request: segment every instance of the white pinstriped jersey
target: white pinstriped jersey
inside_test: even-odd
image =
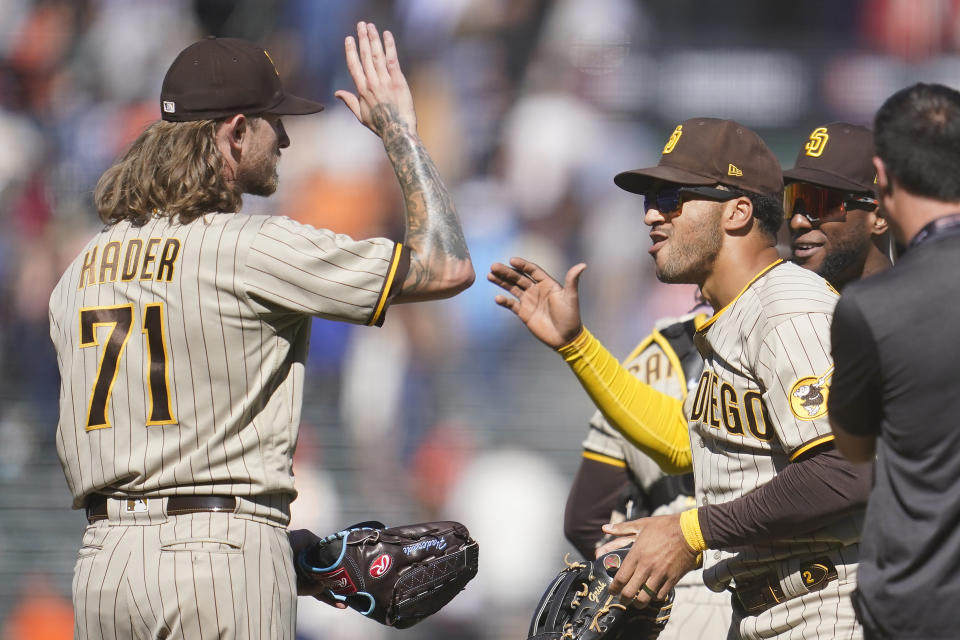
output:
[[[93,238],[70,265],[52,294],[50,305],[51,336],[57,350],[61,381],[57,449],[76,508],[82,507],[85,496],[94,492],[117,496],[140,495],[217,494],[234,495],[295,494],[291,466],[299,425],[311,315],[354,323],[381,324],[395,278],[403,279],[408,255],[399,243],[381,238],[358,241],[281,217],[216,213],[184,225],[161,218],[138,228],[125,221],[108,227]]]
[[[731,613],[729,598],[726,594],[715,593],[705,588],[701,570],[697,569],[686,574],[676,586],[674,603],[670,622],[659,636],[661,640],[685,640],[691,638],[724,638],[730,625]],[[697,323],[707,320],[704,314],[690,313],[678,318],[663,318],[658,321],[653,332],[638,344],[623,362],[628,371],[655,390],[683,400],[691,387],[695,388],[697,377],[687,380],[682,364],[670,342],[660,331],[671,325],[684,322],[700,316]],[[606,421],[598,409],[590,420],[590,429],[583,443],[584,457],[611,464],[624,464],[633,481],[646,491],[665,476],[657,463],[645,453],[632,444]],[[671,503],[659,506],[652,515],[676,514],[690,508],[693,499],[685,495],[678,495]]]
[[[687,381],[681,364],[666,338],[658,330],[693,318],[698,314],[691,313],[678,318],[666,318],[658,321],[653,332],[636,346],[629,356],[623,361],[624,367],[632,374],[655,390],[679,399],[685,399],[688,383],[696,384],[696,380]],[[585,457],[615,464],[624,463],[634,482],[645,489],[664,475],[657,464],[646,454],[626,440],[624,436],[607,422],[598,409],[590,419],[590,428],[583,444]]]
[[[794,458],[833,438],[826,414],[826,401],[832,369],[829,340],[832,315],[838,295],[823,278],[794,264],[778,261],[759,274],[730,304],[716,313],[698,332],[694,339],[706,365],[695,393],[688,394],[683,411],[688,416],[698,505],[728,503],[769,481]],[[801,558],[857,543],[862,513],[858,512],[831,522],[811,533],[788,539],[770,539],[769,544],[743,547],[728,551],[708,550],[704,556],[704,582],[716,591],[722,589],[732,578],[745,577],[768,571],[773,563]]]

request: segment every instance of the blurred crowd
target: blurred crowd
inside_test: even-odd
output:
[[[691,288],[658,286],[652,272],[639,200],[612,186],[617,171],[654,164],[675,122],[697,115],[735,118],[763,134],[776,152],[790,155],[814,124],[840,119],[868,124],[875,108],[895,89],[920,79],[960,85],[960,0],[814,0],[789,4],[752,0],[707,3],[686,0],[0,0],[0,420],[0,625],[4,638],[68,638],[71,553],[44,557],[36,543],[60,528],[66,545],[78,543],[83,520],[72,513],[54,450],[59,378],[47,324],[47,299],[63,268],[98,226],[91,194],[99,176],[146,124],[158,118],[160,80],[176,52],[204,35],[245,37],[267,47],[291,92],[326,103],[323,114],[284,121],[292,144],[282,155],[279,192],[270,199],[247,198],[245,211],[278,214],[354,236],[401,237],[398,191],[379,141],[332,97],[337,88],[351,88],[343,57],[343,39],[362,18],[394,32],[416,103],[420,134],[453,192],[479,278],[470,290],[448,302],[394,307],[380,331],[315,321],[303,428],[295,466],[301,497],[294,505],[295,524],[322,532],[372,517],[390,521],[451,518],[467,522],[482,545],[481,575],[470,588],[416,637],[493,638],[522,636],[529,611],[562,556],[561,511],[590,408],[574,382],[507,312],[497,307],[483,275],[490,263],[517,254],[533,259],[557,277],[574,262],[586,261],[584,319],[606,344],[625,354],[658,316],[683,313],[695,304]],[[301,616],[304,640],[374,638],[387,631],[305,604]],[[19,516],[38,500],[46,506],[39,539],[24,536]]]

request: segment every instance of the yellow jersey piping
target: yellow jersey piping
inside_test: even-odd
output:
[[[752,278],[730,302],[717,312],[697,330],[702,331],[710,326],[731,306],[750,288],[750,286],[774,267],[783,262],[783,260],[779,258],[763,269]]]
[[[609,465],[622,468],[626,468],[626,461],[609,456],[586,450],[583,450],[583,458]]]
[[[392,287],[393,282],[399,263],[399,257],[403,247],[402,243],[396,242],[395,248],[388,276],[378,301],[376,309],[371,319],[366,325],[373,326],[383,311],[387,298]]]
[[[823,444],[834,440],[835,436],[831,434],[830,435],[826,435],[808,443],[795,450],[790,456],[790,460],[793,461],[801,455]]]

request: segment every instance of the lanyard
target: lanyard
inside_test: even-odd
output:
[[[914,248],[923,243],[936,236],[951,230],[960,231],[960,213],[954,213],[935,219],[923,227],[914,237],[910,242],[908,246],[908,250]]]

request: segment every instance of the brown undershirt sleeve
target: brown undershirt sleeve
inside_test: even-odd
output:
[[[764,544],[775,538],[794,536],[818,529],[831,519],[866,504],[872,482],[872,465],[855,465],[846,460],[831,447],[791,463],[771,480],[743,497],[724,504],[707,505],[697,509],[700,530],[707,548],[720,549],[749,544]]]
[[[611,513],[629,483],[629,478],[625,466],[615,466],[586,458],[582,458],[568,496],[564,518],[564,532],[567,539],[580,553],[586,559],[593,560],[596,545],[603,535],[600,527],[610,521]]]

